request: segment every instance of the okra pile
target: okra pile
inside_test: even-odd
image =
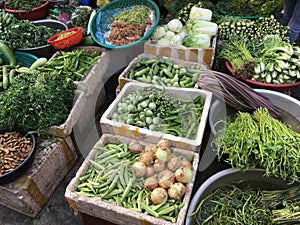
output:
[[[89,164],[87,170],[80,178],[75,191],[77,194],[108,202],[122,207],[153,216],[154,217],[164,219],[175,223],[177,219],[180,210],[184,205],[183,200],[182,199],[186,189],[183,183],[184,193],[180,194],[177,198],[165,198],[159,195],[153,196],[154,190],[148,190],[144,185],[146,177],[140,175],[141,171],[146,168],[138,168],[133,165],[142,161],[140,153],[150,151],[154,156],[155,152],[154,149],[162,148],[155,144],[149,144],[143,147],[141,145],[138,141],[133,141],[128,144],[122,143],[108,143],[103,146],[96,147],[96,152],[93,158],[89,160]],[[167,163],[164,161],[160,161],[160,164],[164,163],[164,167],[159,166],[161,170],[167,170]],[[155,200],[162,200],[159,202],[152,202],[155,196]],[[182,173],[178,176],[182,177]]]
[[[163,86],[174,87],[180,87],[189,88],[194,87],[200,75],[200,71],[201,67],[200,65],[184,66],[180,64],[175,63],[172,61],[159,56],[153,59],[145,58],[141,59],[140,61],[133,65],[125,75],[125,78],[137,80],[141,82],[154,84]]]
[[[150,86],[130,91],[126,96],[124,96],[118,104],[116,109],[112,114],[110,119],[119,122],[147,129],[154,131],[158,131],[180,137],[184,137],[192,140],[196,139],[199,126],[204,105],[204,98],[200,95],[194,99],[190,99],[182,97],[176,97],[169,93],[153,86]]]

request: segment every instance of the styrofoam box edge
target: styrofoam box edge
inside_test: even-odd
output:
[[[164,138],[169,140],[172,142],[172,146],[189,150],[199,151],[200,149],[205,128],[212,99],[212,93],[209,91],[198,89],[186,88],[164,87],[161,86],[142,83],[135,83],[131,82],[126,84],[119,94],[116,98],[104,113],[100,120],[100,125],[103,133],[112,133],[117,134],[124,135],[128,137],[134,137],[140,140],[144,139],[151,142],[155,142],[159,140],[157,139]],[[127,93],[133,90],[139,89],[148,86],[154,86],[159,89],[164,90],[170,93],[176,97],[190,97],[194,98],[200,95],[205,98],[205,101],[202,114],[200,123],[198,129],[197,136],[196,140],[193,140],[164,133],[155,131],[151,131],[147,129],[134,126],[110,120],[112,113],[117,109],[117,105]]]
[[[137,212],[136,211],[124,208],[111,203],[105,202],[95,198],[78,195],[75,191],[79,183],[79,178],[85,174],[90,164],[89,160],[94,158],[97,151],[97,147],[103,146],[108,143],[114,143],[112,144],[123,143],[130,143],[133,139],[117,135],[109,134],[103,134],[99,140],[94,146],[91,151],[82,164],[78,170],[75,176],[66,188],[65,197],[69,204],[74,210],[76,215],[79,211],[80,212],[118,224],[123,225],[129,225],[127,224],[136,225],[142,224],[165,225],[183,225],[185,218],[189,202],[190,202],[193,187],[199,162],[199,154],[191,151],[186,151],[181,149],[175,148],[171,148],[171,151],[181,154],[185,156],[193,156],[192,168],[193,170],[193,177],[192,181],[188,183],[188,189],[183,199],[184,207],[180,210],[177,221],[178,222],[174,223],[148,215]],[[141,141],[142,147],[151,142],[145,142]]]

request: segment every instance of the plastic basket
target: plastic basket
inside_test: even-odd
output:
[[[151,0],[117,0],[109,3],[104,6],[105,7],[100,8],[92,19],[90,26],[90,30],[92,39],[99,45],[106,48],[112,49],[125,48],[130,47],[139,43],[149,38],[157,26],[159,22],[160,18],[160,12],[158,6]],[[154,13],[155,20],[152,26],[149,30],[143,37],[136,41],[129,44],[124,45],[120,46],[113,45],[106,42],[106,38],[105,36],[108,31],[109,33],[109,27],[112,21],[110,21],[111,16],[117,15],[121,10],[125,10],[131,7],[136,6],[140,6],[143,5],[150,8]]]
[[[288,94],[290,94],[291,89],[299,85],[300,85],[300,80],[297,81],[293,83],[279,84],[265,83],[253,80],[247,79],[240,79],[243,81],[253,88],[260,88],[265,89],[272,90]],[[225,61],[225,63],[226,67],[231,74],[233,70],[229,62],[227,61]]]
[[[26,53],[19,51],[14,51],[14,54],[16,58],[17,62],[20,66],[26,67],[30,67],[38,58],[38,57],[32,54]],[[4,62],[4,64],[8,64],[9,63],[6,58],[5,58],[3,54],[0,53],[0,58],[2,58]]]
[[[48,43],[52,45],[56,50],[62,50],[67,48],[72,47],[78,44],[82,41],[83,37],[82,31],[82,27],[74,27],[61,32],[54,35],[48,39]],[[75,33],[73,33],[63,38],[59,39],[56,39],[61,35],[69,32],[73,32],[71,31],[75,31]]]
[[[17,19],[24,20],[37,20],[46,18],[48,11],[48,7],[49,3],[47,0],[43,5],[36,7],[30,10],[13,10],[6,7],[6,3],[4,6],[4,10],[9,13],[13,14]]]
[[[271,14],[259,15],[261,16],[255,15],[246,15],[244,16],[232,15],[223,10],[220,5],[223,3],[227,3],[233,0],[221,0],[223,1],[219,1],[216,5],[216,7],[221,14],[230,16],[235,17],[241,18],[244,19],[256,19],[260,17],[264,17],[272,15]]]

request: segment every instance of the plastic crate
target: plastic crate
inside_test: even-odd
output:
[[[130,47],[139,43],[142,41],[147,40],[151,35],[157,26],[159,22],[160,18],[160,11],[157,5],[151,0],[117,0],[111,2],[107,4],[103,7],[99,9],[93,18],[90,26],[91,36],[94,41],[101,46],[106,48],[113,49],[117,49]],[[155,20],[150,30],[146,32],[144,36],[138,40],[129,44],[118,46],[111,44],[107,43],[105,35],[110,30],[109,26],[112,22],[110,20],[111,16],[117,16],[120,11],[125,10],[131,7],[136,6],[141,6],[143,5],[147,7],[154,11]]]
[[[14,51],[14,54],[16,58],[17,62],[20,66],[26,67],[30,67],[38,58],[38,57],[32,54],[26,53],[19,51]],[[8,62],[4,55],[0,53],[0,58],[2,58],[4,62],[4,64],[8,64]]]

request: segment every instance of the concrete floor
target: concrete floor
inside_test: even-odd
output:
[[[3,225],[82,225],[81,216],[75,216],[72,209],[69,206],[64,196],[65,190],[70,180],[74,177],[77,170],[82,162],[82,157],[80,157],[75,165],[70,171],[55,191],[51,198],[48,201],[42,210],[36,218],[32,218],[0,205],[0,224]]]

